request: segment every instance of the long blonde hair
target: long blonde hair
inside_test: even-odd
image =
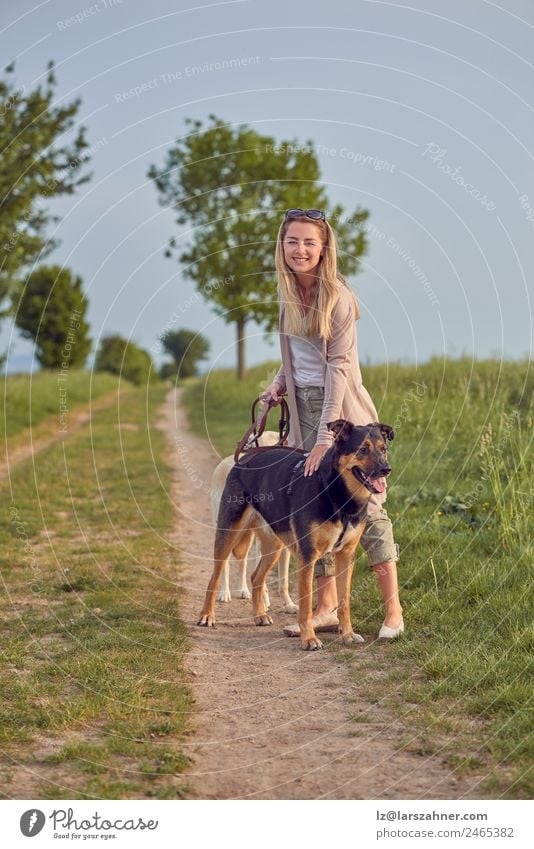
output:
[[[278,274],[278,295],[285,308],[285,330],[289,335],[310,336],[318,334],[322,338],[328,340],[332,334],[332,313],[339,297],[340,286],[344,286],[352,295],[355,307],[355,319],[359,318],[359,308],[355,295],[344,279],[337,271],[337,246],[335,233],[328,221],[312,219],[303,214],[284,220],[279,228],[275,253],[275,264]],[[319,262],[315,285],[312,290],[313,298],[308,314],[304,313],[295,275],[284,259],[283,241],[289,225],[294,222],[302,222],[312,224],[319,230],[324,253]]]

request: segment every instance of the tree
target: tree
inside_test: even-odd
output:
[[[95,370],[108,372],[119,375],[123,378],[137,385],[145,385],[151,377],[153,369],[153,362],[148,352],[129,341],[118,335],[110,335],[102,339],[95,361]]]
[[[174,362],[166,362],[161,365],[158,373],[161,380],[165,381],[169,379],[175,381],[177,376],[176,366]]]
[[[82,289],[82,281],[80,277],[74,277],[69,269],[56,266],[40,266],[30,274],[21,293],[15,316],[15,323],[21,330],[23,336],[34,340],[37,351],[36,355],[41,365],[47,368],[83,368],[91,347],[91,340],[89,336],[89,326],[85,318],[88,304]]]
[[[291,207],[328,209],[325,189],[319,184],[320,170],[311,140],[302,145],[295,140],[276,142],[273,137],[261,135],[244,124],[235,128],[213,115],[209,115],[210,124],[204,129],[200,120],[186,119],[191,132],[177,140],[167,153],[165,165],[160,171],[154,164],[148,171],[160,194],[160,203],[176,210],[176,223],[189,225],[194,235],[190,244],[179,249],[173,237],[165,254],[171,257],[178,253],[178,261],[184,265],[184,275],[195,282],[197,289],[219,316],[236,325],[238,357],[238,378],[245,377],[245,324],[253,319],[270,332],[277,326],[278,306],[275,295],[274,247],[282,212]],[[340,268],[344,274],[354,273],[358,266],[358,258],[366,248],[365,235],[361,227],[369,213],[359,208],[348,217],[339,204],[329,209],[329,219],[334,222],[344,250],[340,257]]]
[[[198,372],[197,364],[199,360],[207,359],[210,346],[209,341],[199,333],[183,329],[176,331],[168,331],[161,336],[161,340],[164,350],[171,355],[174,361],[174,373],[179,377],[195,376]],[[169,376],[168,369],[166,376]]]
[[[62,106],[53,106],[56,82],[50,61],[45,87],[39,86],[31,92],[15,88],[11,76],[15,65],[7,66],[5,79],[0,79],[0,149],[2,153],[2,166],[0,173],[0,318],[11,312],[11,300],[18,292],[25,273],[38,258],[42,259],[56,247],[59,242],[45,239],[45,229],[49,223],[61,220],[47,210],[47,202],[54,197],[73,193],[78,186],[90,179],[91,175],[80,176],[80,170],[89,157],[81,154],[88,146],[85,137],[86,128],[80,127],[71,145],[57,144],[73,126],[81,103],[80,98]]]

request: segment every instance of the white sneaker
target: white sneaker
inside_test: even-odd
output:
[[[339,629],[339,621],[334,611],[333,613],[317,615],[312,618],[312,626],[316,632],[333,632],[337,633]],[[284,626],[283,633],[289,637],[298,637],[300,634],[300,628],[298,623]]]
[[[403,634],[405,629],[404,622],[402,616],[400,622],[398,626],[394,628],[387,626],[384,623],[381,627],[379,632],[378,639],[394,639]]]

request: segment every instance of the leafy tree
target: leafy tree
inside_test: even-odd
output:
[[[23,336],[35,340],[37,360],[46,368],[83,368],[91,347],[88,324],[85,318],[88,304],[82,289],[82,281],[80,277],[74,277],[69,269],[56,266],[40,266],[30,274],[21,293],[15,316],[16,325],[20,328]]]
[[[176,366],[174,362],[166,362],[161,365],[159,372],[159,376],[161,380],[169,380],[167,379],[175,380],[177,377],[177,373]]]
[[[170,239],[167,256],[178,254],[178,261],[184,265],[184,275],[194,281],[198,290],[224,320],[236,324],[239,379],[245,378],[245,325],[252,319],[270,331],[277,327],[278,309],[275,294],[274,252],[276,235],[283,211],[291,207],[328,209],[329,205],[324,187],[319,184],[320,170],[311,140],[302,145],[295,140],[276,142],[273,137],[261,135],[246,125],[235,127],[210,114],[208,127],[204,128],[200,120],[186,119],[190,131],[184,138],[179,138],[168,152],[162,170],[152,165],[148,172],[160,194],[160,204],[175,208],[177,224],[188,224],[194,234],[189,245],[179,249],[174,238]],[[348,216],[341,205],[329,208],[329,217],[334,223],[344,250],[340,258],[340,267],[344,274],[354,273],[358,266],[358,258],[366,248],[365,236],[361,226],[369,214],[360,208]]]
[[[14,64],[7,67],[5,77],[0,80],[0,149],[2,153],[2,167],[0,171],[0,319],[11,311],[11,297],[17,294],[26,270],[38,259],[42,259],[56,247],[59,242],[45,239],[45,230],[49,222],[61,220],[47,210],[48,201],[54,197],[73,193],[78,186],[90,179],[90,174],[80,177],[80,172],[88,157],[81,153],[88,147],[83,126],[79,128],[72,144],[57,144],[73,126],[81,103],[80,98],[61,106],[53,106],[56,82],[50,61],[45,85],[28,92],[16,88],[11,77],[14,70]]]
[[[95,371],[107,371],[120,376],[136,385],[142,385],[147,383],[152,375],[153,363],[149,353],[132,342],[125,339],[119,335],[110,335],[102,339],[95,360]]]
[[[210,346],[209,341],[199,333],[183,329],[176,331],[169,331],[162,335],[161,340],[164,350],[171,355],[174,361],[174,373],[180,377],[195,376],[198,372],[197,364],[199,360],[207,359]]]

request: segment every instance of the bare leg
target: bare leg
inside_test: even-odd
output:
[[[335,576],[317,576],[318,600],[318,604],[312,615],[313,616],[312,623],[314,629],[321,631],[337,631],[338,623],[335,611],[338,603],[337,599],[336,580]],[[284,635],[292,637],[300,636],[300,625],[297,623],[289,625],[284,628]],[[310,593],[312,588],[313,578],[310,578]],[[311,594],[310,596],[310,611],[311,609]],[[299,582],[299,595],[300,593],[300,580]]]
[[[384,624],[389,627],[395,628],[399,625],[403,612],[399,597],[396,562],[392,561],[378,564],[372,567],[377,577],[378,583],[384,599],[385,607],[385,615]],[[317,605],[314,612],[314,616],[330,613],[337,608],[338,602],[335,579],[334,577],[317,577]]]
[[[385,615],[384,624],[390,628],[394,628],[398,627],[402,618],[402,609],[399,598],[398,585],[396,562],[390,561],[377,564],[372,567],[377,577],[378,583],[384,599],[385,607]]]
[[[337,609],[338,599],[336,587],[336,580],[334,576],[319,576],[317,579],[317,605],[313,615],[318,615],[329,614]]]
[[[372,567],[377,577],[378,583],[384,599],[385,609],[384,625],[391,628],[397,628],[401,622],[403,610],[400,603],[398,587],[396,561],[390,561],[377,564]],[[317,605],[313,613],[314,616],[320,616],[327,615],[338,608],[338,600],[335,577],[331,576],[317,577]]]

